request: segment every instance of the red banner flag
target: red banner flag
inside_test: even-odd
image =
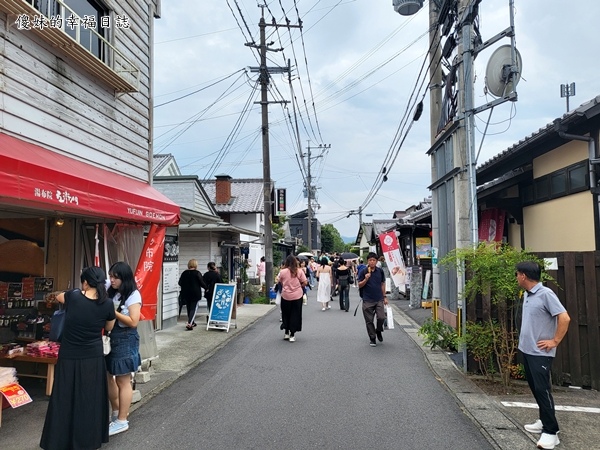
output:
[[[390,231],[379,235],[382,251],[391,275],[392,280],[401,293],[406,293],[406,267],[402,255],[399,250],[399,246],[397,238],[394,231]]]
[[[479,224],[479,241],[501,242],[503,237],[505,216],[505,211],[496,208],[492,208],[483,211],[480,213]]]
[[[95,249],[94,262],[94,266],[99,267],[100,267],[99,243],[99,238],[98,234],[99,226],[100,225],[96,224],[95,229]]]
[[[142,297],[142,302],[141,315],[143,320],[154,320],[156,316],[158,299],[158,287],[161,275],[166,229],[165,225],[152,224],[144,244],[143,250],[135,272],[135,278],[137,285]]]

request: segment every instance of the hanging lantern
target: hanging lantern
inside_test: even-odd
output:
[[[407,16],[412,15],[418,12],[423,6],[423,0],[393,0],[394,10],[398,13],[402,15]]]

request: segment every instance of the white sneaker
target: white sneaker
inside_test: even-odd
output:
[[[110,423],[109,426],[109,436],[112,436],[119,433],[127,431],[129,428],[128,421],[123,421],[117,420],[115,421]]]
[[[542,433],[540,440],[537,443],[537,447],[540,449],[546,449],[550,450],[555,448],[556,445],[560,444],[560,442],[557,435],[553,435],[545,433]]]
[[[538,419],[533,423],[524,425],[524,429],[529,432],[532,433],[542,433],[543,427],[543,425],[540,419]]]
[[[284,340],[286,340],[290,339],[290,335],[286,333],[285,335],[284,333]]]
[[[327,308],[323,307],[322,310],[322,311],[326,311]]]
[[[295,342],[296,340],[295,336],[290,336],[289,338],[289,342]]]

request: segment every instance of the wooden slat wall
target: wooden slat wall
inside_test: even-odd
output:
[[[599,311],[600,285],[599,287],[600,252],[565,252],[561,253],[537,253],[537,256],[548,258],[557,258],[559,270],[550,272],[557,280],[560,287],[548,284],[556,293],[571,317],[571,321],[567,335],[557,350],[557,355],[553,368],[553,376],[555,383],[567,383],[575,386],[590,387],[596,390],[600,388],[600,327],[598,315]]]

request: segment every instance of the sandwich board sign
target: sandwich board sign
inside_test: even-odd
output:
[[[214,329],[226,330],[228,333],[231,323],[232,312],[235,305],[235,294],[236,288],[235,284],[216,283],[214,287],[211,307],[207,326],[207,330]]]

